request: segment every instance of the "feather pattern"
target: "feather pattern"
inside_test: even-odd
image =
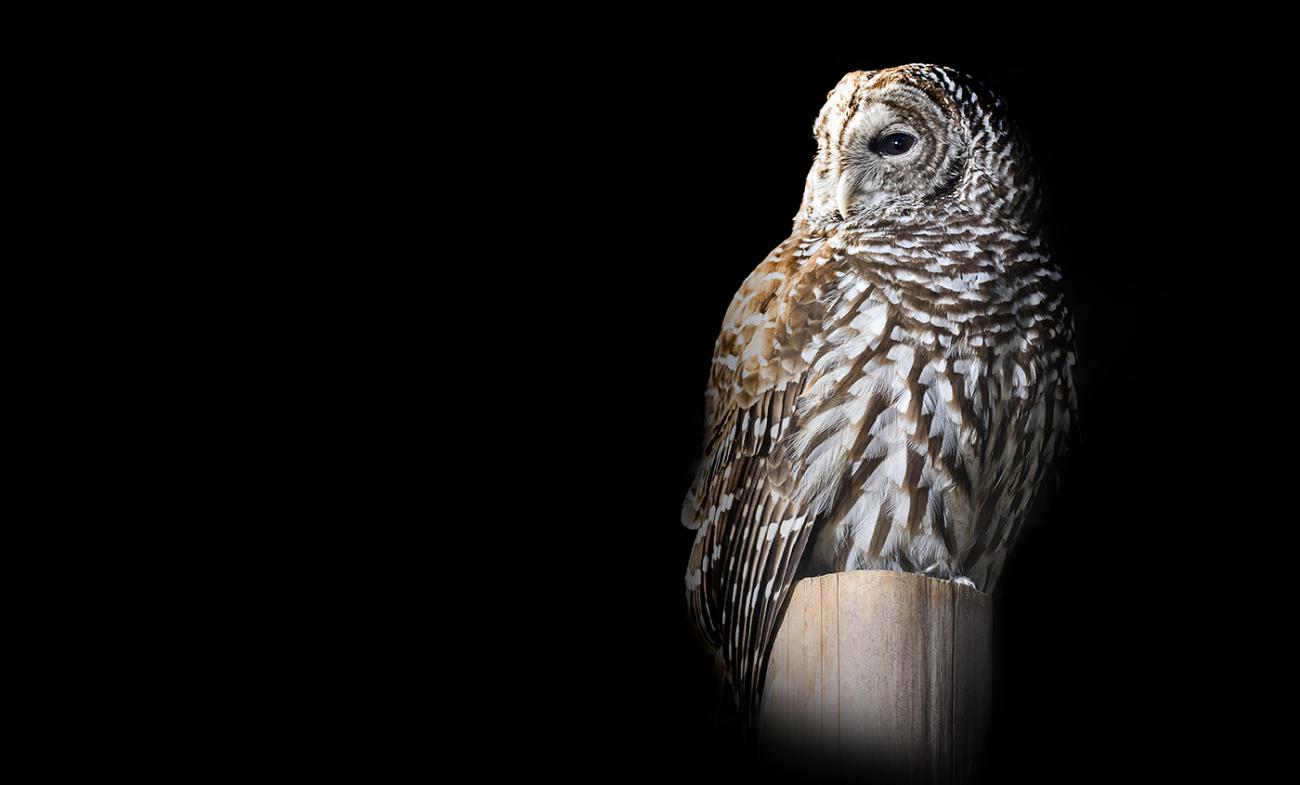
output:
[[[1076,412],[1072,323],[1059,290],[1060,277],[1037,230],[1038,189],[1027,154],[1000,101],[970,79],[931,65],[887,70],[849,74],[829,96],[816,125],[820,146],[792,234],[751,273],[731,302],[716,344],[706,397],[705,459],[683,506],[683,523],[697,532],[686,575],[689,605],[702,639],[719,650],[744,720],[752,727],[757,718],[767,658],[791,585],[801,576],[856,569],[894,569],[968,582],[991,591],[1042,482],[1061,455]],[[908,164],[869,159],[864,142],[899,127],[918,134],[917,151]]]

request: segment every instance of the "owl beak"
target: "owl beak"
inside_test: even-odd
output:
[[[860,193],[860,178],[847,172],[841,172],[836,185],[836,202],[842,219],[849,219],[856,200]]]

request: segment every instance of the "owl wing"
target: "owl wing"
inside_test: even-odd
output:
[[[797,406],[810,380],[809,362],[819,340],[813,335],[827,308],[808,269],[826,254],[820,239],[795,235],[777,247],[746,281],[731,303],[716,345],[707,394],[705,460],[684,503],[683,523],[697,532],[686,575],[688,600],[697,630],[708,644],[719,649],[744,719],[755,720],[769,650],[781,610],[815,525],[807,503],[795,499],[796,472],[787,454],[788,434],[797,427]]]

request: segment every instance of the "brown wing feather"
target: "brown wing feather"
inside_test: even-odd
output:
[[[719,649],[746,722],[756,719],[768,653],[787,594],[814,527],[807,510],[792,497],[797,472],[786,456],[784,440],[796,426],[796,404],[808,383],[807,363],[802,354],[815,320],[823,315],[816,294],[815,277],[807,271],[821,249],[820,238],[795,235],[780,246],[751,274],[732,301],[716,345],[709,386],[704,462],[683,508],[683,523],[698,531],[687,570],[688,597],[695,624],[703,640]]]

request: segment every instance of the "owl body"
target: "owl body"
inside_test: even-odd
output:
[[[962,581],[990,591],[1044,481],[1061,455],[1074,410],[1072,335],[1056,271],[1037,229],[1038,189],[1026,153],[1000,102],[965,77],[935,66],[851,73],[832,91],[816,125],[819,147],[792,234],[744,282],[728,309],[715,349],[706,398],[706,457],[682,510],[685,524],[698,530],[685,581],[696,625],[706,642],[718,648],[745,720],[756,719],[766,659],[789,588],[798,577],[857,569],[891,569]]]

